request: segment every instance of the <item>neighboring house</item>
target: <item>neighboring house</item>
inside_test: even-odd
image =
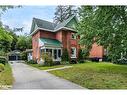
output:
[[[32,40],[32,44],[33,54],[32,52],[33,59],[37,60],[39,62],[41,60],[41,56],[43,53],[44,52],[50,52],[52,55],[53,61],[61,61],[61,57],[63,49],[67,49],[69,54],[69,57],[72,59],[77,59],[78,57],[78,53],[80,48],[80,44],[79,46],[78,41],[79,37],[76,37],[75,34],[76,33],[75,28],[76,23],[77,25],[77,20],[76,16],[73,16],[69,18],[61,23],[57,24],[47,21],[35,18],[33,18],[31,29]],[[92,51],[91,49],[90,55],[91,53],[90,57],[95,57],[96,55],[102,58],[103,52],[102,53],[103,49],[101,46],[98,46],[94,45],[94,49]]]

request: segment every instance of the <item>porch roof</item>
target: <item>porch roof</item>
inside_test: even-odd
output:
[[[45,38],[40,38],[39,40],[41,41],[39,42],[46,46],[48,45],[49,46],[58,47],[62,47],[62,43],[59,41],[55,39]]]

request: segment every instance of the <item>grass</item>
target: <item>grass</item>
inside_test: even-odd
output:
[[[56,68],[64,67],[66,65],[60,65],[48,66],[44,66],[37,64],[27,64],[33,67],[37,68],[41,70],[53,69]]]
[[[112,64],[104,62],[97,63],[95,62],[87,62],[83,64],[76,64],[72,66],[74,67],[70,68],[69,68],[61,70],[49,71],[51,73],[55,75],[71,81],[80,85],[86,88],[91,89],[127,89],[127,65],[122,65]]]
[[[12,72],[11,68],[9,64],[6,64],[5,67],[4,71],[0,72],[0,89],[1,89],[5,86],[11,86],[13,83],[14,77],[13,79]]]

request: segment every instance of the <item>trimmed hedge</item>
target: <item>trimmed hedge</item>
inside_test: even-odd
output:
[[[4,65],[2,64],[0,64],[0,71],[1,73],[4,69]]]

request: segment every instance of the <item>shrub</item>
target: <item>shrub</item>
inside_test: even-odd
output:
[[[50,53],[44,53],[42,54],[42,58],[44,61],[44,65],[46,66],[50,66],[54,65],[53,62],[53,60]]]
[[[7,64],[7,59],[3,57],[0,57],[0,63],[4,64],[4,66],[6,62]]]
[[[76,59],[71,59],[70,64],[76,64],[77,63]]]
[[[108,56],[104,55],[102,61],[109,62],[111,62],[111,60]]]
[[[0,63],[0,71],[1,73],[4,69],[4,65]]]
[[[78,55],[78,60],[76,60],[80,63],[84,63],[83,51],[80,49]]]
[[[69,55],[67,49],[63,49],[63,53],[61,57],[62,61],[69,61]]]
[[[92,60],[91,61],[95,62],[99,62],[99,59],[101,58],[95,57],[90,59]]]
[[[33,60],[31,60],[26,63],[30,64],[37,64],[37,61]]]
[[[60,65],[60,62],[58,61],[53,62],[54,65]]]
[[[125,58],[121,58],[123,59],[118,59],[116,64],[127,64],[127,59]]]
[[[27,60],[27,52],[22,52],[21,55],[22,60]]]
[[[66,65],[70,63],[67,61],[61,61],[62,66],[63,65]]]

